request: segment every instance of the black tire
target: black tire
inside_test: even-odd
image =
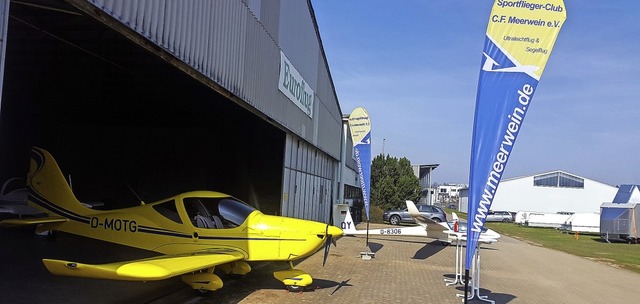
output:
[[[50,241],[54,241],[56,240],[58,235],[58,231],[56,230],[50,230],[45,237],[47,241],[48,240]]]
[[[394,215],[390,217],[389,222],[392,225],[400,225],[401,220],[400,216],[396,215]]]
[[[305,287],[294,285],[285,285],[288,291],[291,292],[302,292],[304,288]]]
[[[443,221],[439,218],[435,217],[431,219],[434,220],[432,221],[439,223]]]
[[[503,223],[507,223],[511,221],[510,220],[505,218],[505,219],[502,220]]]
[[[198,296],[202,297],[207,296],[212,293],[212,291],[203,289],[194,289],[195,295]]]

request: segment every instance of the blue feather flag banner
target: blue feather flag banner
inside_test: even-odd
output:
[[[367,222],[369,222],[370,204],[369,197],[370,189],[371,161],[371,122],[368,112],[363,107],[358,107],[352,111],[349,117],[349,126],[354,147],[354,155],[358,170],[360,186],[361,186]]]
[[[513,148],[536,89],[560,30],[566,19],[566,9],[562,0],[522,0],[516,1],[496,0],[491,11],[484,46],[476,100],[469,182],[468,218],[469,226],[466,247],[465,270],[470,269],[472,259],[478,244],[479,237]]]

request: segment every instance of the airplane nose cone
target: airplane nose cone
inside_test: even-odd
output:
[[[328,234],[332,235],[333,237],[337,237],[342,236],[343,232],[342,229],[339,228],[335,226],[329,226],[328,229]]]

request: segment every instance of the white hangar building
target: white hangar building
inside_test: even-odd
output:
[[[619,188],[560,170],[506,179],[501,181],[490,210],[502,210],[515,212],[520,211],[533,211],[553,213],[563,211],[567,212],[584,213],[599,212],[601,203],[611,201]],[[467,212],[468,188],[461,192],[461,198],[460,211]]]
[[[491,210],[518,211],[522,210],[546,212],[553,213],[563,211],[581,213],[598,212],[603,202],[611,201],[619,188],[563,171],[558,170],[549,172],[521,177],[512,178],[501,181],[492,205]]]

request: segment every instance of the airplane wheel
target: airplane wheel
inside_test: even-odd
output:
[[[287,290],[290,292],[302,292],[304,287],[295,285],[286,285]]]
[[[197,295],[202,296],[206,296],[212,292],[213,291],[202,289],[197,289],[196,291]]]
[[[49,240],[53,241],[57,239],[58,233],[56,230],[51,230],[49,231],[48,231],[45,237],[48,241]]]

